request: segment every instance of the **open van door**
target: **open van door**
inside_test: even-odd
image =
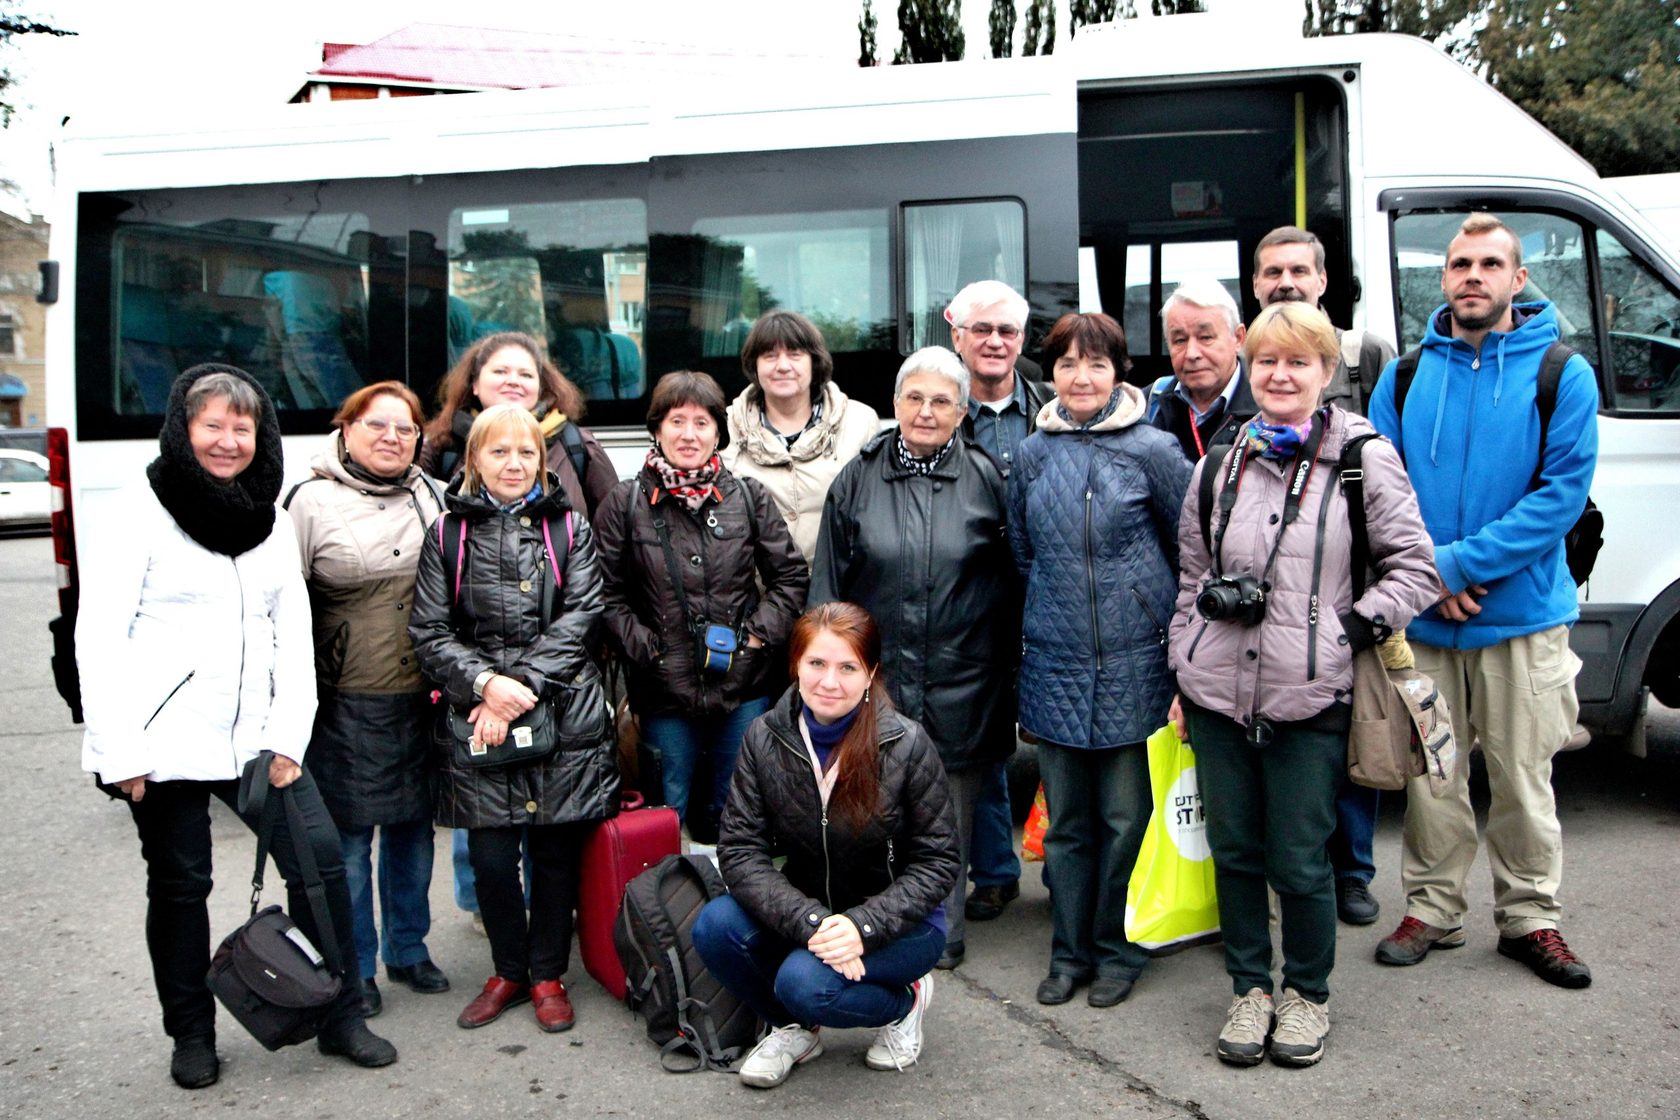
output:
[[[1559,184],[1556,188],[1530,185],[1393,189],[1381,191],[1378,204],[1388,217],[1396,321],[1402,350],[1421,341],[1429,315],[1442,304],[1441,271],[1446,248],[1466,214],[1480,210],[1497,214],[1520,238],[1530,279],[1517,300],[1546,299],[1555,305],[1562,339],[1586,356],[1597,372],[1600,393],[1599,458],[1591,495],[1605,516],[1605,544],[1589,581],[1580,589],[1581,617],[1571,634],[1571,645],[1584,664],[1577,681],[1583,724],[1604,735],[1639,732],[1647,686],[1664,704],[1680,705],[1680,521],[1666,514],[1680,481],[1680,269],[1607,204]]]

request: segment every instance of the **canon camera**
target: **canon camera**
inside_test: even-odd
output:
[[[1211,621],[1232,620],[1245,627],[1257,625],[1265,616],[1266,602],[1266,590],[1258,578],[1250,574],[1238,574],[1229,576],[1213,576],[1205,582],[1195,601],[1196,608],[1203,617]]]

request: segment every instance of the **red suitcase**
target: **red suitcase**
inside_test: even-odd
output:
[[[676,810],[665,807],[644,807],[640,794],[627,793],[619,815],[601,824],[591,835],[582,851],[576,925],[580,953],[587,972],[620,1001],[626,994],[626,976],[615,949],[613,932],[627,884],[637,875],[680,850],[680,827]]]

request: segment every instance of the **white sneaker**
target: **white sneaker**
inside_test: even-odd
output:
[[[923,1042],[923,1020],[926,1009],[931,1002],[933,975],[929,973],[911,985],[913,1005],[902,1019],[882,1027],[866,1054],[866,1064],[872,1069],[901,1071],[917,1062]]]
[[[795,1066],[822,1055],[823,1049],[818,1033],[795,1023],[786,1026],[775,1028],[765,1035],[743,1061],[738,1072],[741,1081],[746,1085],[757,1088],[774,1088],[786,1080]]]

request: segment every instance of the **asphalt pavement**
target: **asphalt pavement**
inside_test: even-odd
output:
[[[1225,1068],[1212,1051],[1231,992],[1216,945],[1153,961],[1126,1002],[1111,1010],[1039,1007],[1032,994],[1048,963],[1049,909],[1036,867],[1028,865],[1021,898],[996,922],[970,925],[967,962],[954,973],[938,973],[921,1062],[903,1074],[872,1072],[862,1063],[870,1032],[825,1032],[826,1054],[770,1093],[746,1089],[730,1074],[664,1074],[640,1024],[586,975],[576,957],[568,979],[579,1021],[569,1034],[543,1035],[524,1007],[473,1033],[457,1029],[453,1018],[490,973],[488,946],[450,901],[447,830],[439,830],[430,949],[456,990],[426,997],[382,980],[386,1011],[371,1024],[400,1048],[396,1066],[366,1072],[305,1045],[269,1054],[224,1014],[220,1021],[221,1082],[192,1094],[173,1086],[144,946],[144,870],[130,818],[79,770],[80,736],[50,683],[46,621],[56,611],[49,541],[0,539],[0,1038],[0,1115],[108,1120],[245,1113],[294,1118],[617,1116],[651,1118],[729,1115],[1008,1118],[1131,1117],[1304,1120],[1321,1117],[1680,1117],[1680,722],[1672,712],[1652,716],[1652,758],[1636,760],[1595,748],[1559,757],[1555,782],[1565,834],[1564,934],[1595,971],[1588,991],[1554,989],[1496,953],[1486,859],[1473,872],[1468,946],[1401,970],[1374,964],[1371,949],[1399,918],[1399,797],[1387,799],[1377,840],[1379,924],[1341,930],[1326,1057],[1315,1069]],[[244,920],[254,841],[238,820],[214,802],[218,882],[211,923],[218,937]],[[270,872],[269,901],[284,901],[277,874]]]

